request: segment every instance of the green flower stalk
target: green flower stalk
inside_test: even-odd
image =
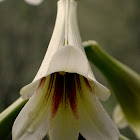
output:
[[[94,41],[87,41],[89,42],[84,42],[84,44],[86,52],[88,58],[92,63],[96,65],[96,66],[103,74],[106,78],[114,93],[120,105],[120,106],[116,107],[114,114],[114,119],[118,126],[122,128],[126,126],[127,126],[128,123],[130,127],[134,132],[139,139],[140,137],[140,75],[133,70],[128,67],[117,60],[110,56],[100,48],[98,44]]]
[[[8,139],[8,138],[10,135],[12,128],[12,124],[13,126],[14,121],[16,118],[18,114],[27,101],[22,99],[23,98],[20,98],[18,99],[11,105],[2,112],[0,114],[0,138],[1,140],[5,140]]]

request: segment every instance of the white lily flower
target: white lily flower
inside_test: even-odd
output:
[[[55,26],[53,34],[47,51],[43,61],[39,70],[32,83],[26,86],[21,89],[21,96],[25,99],[30,99],[19,114],[14,123],[12,131],[12,136],[13,140],[40,140],[44,138],[48,133],[51,140],[77,140],[80,132],[86,140],[118,140],[119,135],[119,131],[106,112],[98,100],[98,98],[105,101],[109,98],[110,92],[106,87],[97,82],[92,72],[88,61],[84,51],[81,39],[79,32],[77,21],[77,14],[76,10],[77,6],[77,2],[74,0],[58,0],[58,6],[57,17]]]

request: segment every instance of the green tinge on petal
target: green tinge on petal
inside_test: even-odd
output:
[[[26,100],[30,98],[34,93],[39,85],[40,81],[39,79],[38,81],[37,81],[33,83],[31,83],[25,86],[20,90],[20,94],[23,99]]]
[[[111,87],[114,92],[117,99],[128,122],[138,137],[139,137],[140,133],[137,132],[140,132],[140,75],[128,67],[117,60],[110,56],[100,48],[98,44],[94,41],[89,41],[85,43],[84,44],[87,56],[91,62],[97,66],[97,67],[103,74],[106,78]]]
[[[32,139],[36,140],[44,138],[45,134],[46,135],[49,128],[49,122],[48,124],[50,117],[50,102],[52,97],[50,96],[53,94],[49,93],[51,94],[48,93],[53,91],[48,89],[49,85],[51,77],[52,76],[48,76],[48,77],[42,79],[40,84],[39,87],[35,93],[29,100],[25,106],[21,111],[15,121],[12,130],[12,136],[13,140],[19,139],[24,140],[24,139],[28,140]],[[54,83],[53,81],[52,83]]]
[[[129,139],[123,135],[121,134],[120,133],[119,140],[131,140]]]
[[[127,127],[128,125],[128,123],[124,115],[120,106],[118,105],[117,105],[114,110],[113,115],[113,119],[117,126],[122,129],[123,128]]]
[[[67,106],[67,108],[61,104],[61,105],[56,115],[51,121],[51,127],[49,131],[49,136],[50,140],[78,140],[79,130],[79,125],[77,120],[73,114],[73,113],[70,106]]]
[[[79,118],[80,132],[85,139],[89,140],[93,140],[93,138],[97,140],[118,140],[119,135],[119,131],[118,129],[109,116],[106,112],[103,107],[98,100],[95,93],[96,92],[93,88],[92,91],[87,85],[83,77],[80,77],[81,85],[81,91],[83,98],[81,98],[80,93],[76,95],[78,95],[78,110]],[[77,90],[77,92],[81,92],[79,91]]]

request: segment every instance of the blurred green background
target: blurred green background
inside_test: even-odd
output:
[[[31,82],[38,70],[47,48],[50,39],[53,31],[56,16],[56,12],[57,8],[56,3],[57,0],[45,0],[41,5],[37,6],[33,6],[29,5],[22,0],[6,0],[0,4],[0,79],[0,112],[10,105],[14,101],[19,97],[19,92],[20,88],[27,84]],[[88,40],[96,40],[108,53],[127,65],[139,73],[140,73],[140,16],[140,0],[78,0],[78,18],[81,35],[83,41]],[[102,103],[111,117],[113,109],[116,104],[115,98],[112,94],[110,99],[106,102]],[[109,87],[104,78],[98,70],[91,64],[94,74],[98,81],[108,87]],[[137,140],[134,135],[129,128],[121,130],[121,132],[133,140]]]

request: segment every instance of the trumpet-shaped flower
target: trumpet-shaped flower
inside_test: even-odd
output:
[[[32,83],[29,84],[21,89],[21,95],[23,99],[30,99],[19,114],[14,123],[12,131],[12,136],[13,140],[40,140],[44,138],[48,133],[51,140],[77,140],[80,132],[87,140],[118,140],[119,132],[117,128],[108,115],[98,100],[98,98],[105,101],[109,97],[110,93],[108,89],[96,81],[91,69],[83,48],[77,22],[77,15],[76,11],[77,3],[75,0],[58,0],[58,6],[57,17],[54,31],[47,51],[41,66],[39,70]]]

